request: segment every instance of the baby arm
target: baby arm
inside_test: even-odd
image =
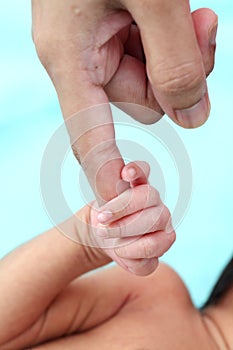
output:
[[[72,281],[79,276],[108,262],[110,260],[98,250],[94,250],[75,243],[61,234],[58,229],[54,228],[47,232],[18,248],[3,259],[0,264],[0,279],[1,283],[0,298],[0,349],[24,349],[26,345],[34,343],[40,338],[40,333],[46,317],[46,313],[64,288]],[[81,210],[80,216],[87,215],[85,211]],[[50,334],[45,332],[46,337]],[[71,225],[68,221],[67,225]]]
[[[153,220],[153,214],[159,208],[163,208],[160,204],[156,191],[146,184],[148,174],[134,163],[135,175],[129,179],[131,164],[123,169],[122,176],[125,180],[130,182],[132,188],[104,206],[100,212],[88,206],[79,211],[75,220],[68,220],[65,224],[69,231],[75,230],[78,237],[96,234],[99,247],[93,248],[75,243],[63,236],[56,227],[17,249],[2,260],[0,264],[0,279],[1,283],[0,300],[1,315],[0,320],[0,350],[21,349],[64,336],[86,330],[103,322],[114,315],[121,306],[128,294],[127,290],[123,285],[121,291],[112,301],[111,292],[108,288],[108,280],[104,289],[98,287],[103,282],[94,276],[89,284],[79,277],[89,271],[108,263],[111,257],[126,269],[136,274],[145,275],[152,272],[157,267],[158,256],[162,255],[170,246],[174,240],[175,235],[173,229],[169,225],[169,233],[164,232],[168,224],[169,215],[159,215],[160,221]],[[110,238],[99,238],[95,231],[98,226],[98,220],[107,208],[113,215],[105,228],[109,229]],[[109,247],[108,240],[116,237],[115,246]],[[78,222],[86,222],[86,228],[77,226]],[[99,249],[100,245],[105,250]],[[128,227],[127,233],[124,227]],[[136,216],[141,212],[140,217]],[[107,312],[102,312],[103,308]]]

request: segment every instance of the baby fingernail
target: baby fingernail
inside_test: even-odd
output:
[[[98,221],[102,223],[104,223],[111,219],[113,215],[114,214],[110,211],[104,211],[100,213],[97,216]]]
[[[132,167],[131,167],[127,170],[127,174],[128,174],[130,178],[134,178],[136,175],[136,170]]]
[[[178,122],[184,127],[189,128],[195,128],[201,126],[207,119],[209,115],[210,111],[210,104],[208,94],[207,92],[203,97],[198,103],[191,107],[186,109],[181,110],[177,110],[175,111]]]
[[[96,233],[99,237],[106,238],[108,237],[108,232],[107,228],[103,225],[99,225],[99,227],[97,227],[96,232]]]

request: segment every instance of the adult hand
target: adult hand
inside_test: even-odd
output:
[[[213,69],[214,59],[215,38],[217,27],[217,17],[210,9],[200,9],[191,14],[188,0],[145,0],[136,2],[132,0],[93,0],[89,1],[75,0],[64,1],[60,0],[33,0],[33,37],[41,60],[55,84],[65,116],[69,116],[83,108],[108,101],[103,89],[105,88],[111,99],[115,101],[135,103],[144,105],[156,110],[160,113],[164,111],[176,122],[185,127],[197,127],[207,119],[208,113],[207,89],[205,76]],[[203,101],[197,106],[190,111],[190,107],[195,106],[199,101]],[[146,66],[143,62],[145,57]],[[133,19],[137,24],[133,24]]]
[[[135,108],[126,108],[128,113],[141,122],[150,123],[158,120],[165,111],[177,124],[186,127],[197,127],[205,122],[209,113],[209,102],[205,76],[212,70],[214,63],[215,37],[217,26],[217,17],[211,10],[201,9],[191,14],[188,0],[143,0],[135,2],[134,0],[85,0],[32,0],[33,10],[33,36],[37,51],[42,63],[48,72],[56,88],[65,120],[76,113],[76,118],[68,129],[71,135],[71,141],[75,155],[80,161],[100,202],[107,201],[120,193],[116,186],[120,179],[120,173],[124,163],[116,146],[111,114],[108,104],[109,100],[116,102],[127,102],[147,106],[155,112],[139,115]],[[80,115],[80,111],[95,105],[100,106]],[[72,134],[74,123],[79,129],[79,136]]]

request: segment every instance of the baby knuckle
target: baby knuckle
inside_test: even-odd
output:
[[[159,227],[161,226],[162,218],[162,214],[163,210],[161,207],[159,211],[158,212],[157,208],[155,208],[153,216],[153,223],[152,230],[154,230],[159,229]]]
[[[128,251],[128,247],[126,246],[120,247],[117,245],[114,249],[114,251],[118,257],[122,258],[123,259],[127,258],[126,259],[130,256],[128,255],[130,255]]]
[[[171,247],[176,240],[176,234],[174,230],[168,235],[169,239],[169,249]]]
[[[154,254],[156,248],[154,243],[147,237],[146,239],[142,239],[141,246],[142,254],[143,258],[151,258],[155,255]]]
[[[170,222],[171,224],[171,214],[168,208],[164,205],[161,213],[160,221],[160,225],[162,229],[163,229],[169,225]]]
[[[154,188],[155,187],[149,186],[150,196],[153,202],[156,203],[160,202],[160,196],[159,192]]]
[[[112,232],[113,236],[117,236],[119,238],[123,238],[127,236],[127,226],[119,221],[117,227],[118,228],[113,231],[112,229]]]
[[[156,230],[160,230],[164,228],[169,219],[170,215],[170,213],[167,207],[163,204],[160,208],[160,210],[158,211],[156,210],[154,214],[154,218],[153,222],[154,222],[152,229],[155,231]]]
[[[162,215],[164,219],[165,222],[167,223],[171,218],[171,214],[169,208],[164,205],[163,204],[162,211]]]

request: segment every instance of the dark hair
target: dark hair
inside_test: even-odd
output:
[[[233,256],[232,258],[228,264],[225,268],[217,282],[212,291],[208,299],[201,309],[203,309],[207,307],[212,305],[216,305],[229,290],[233,285]]]

